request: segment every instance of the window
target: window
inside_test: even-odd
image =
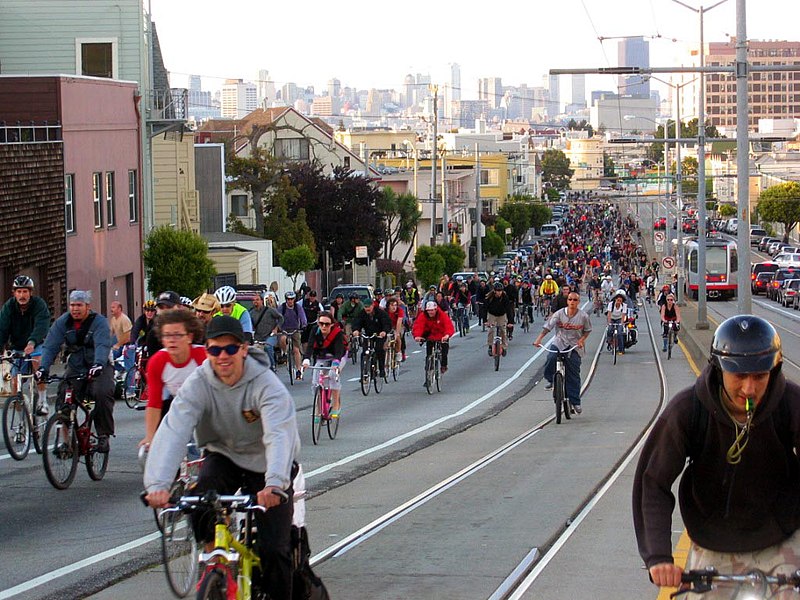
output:
[[[108,228],[116,226],[115,195],[115,176],[114,172],[106,172],[105,176],[106,190],[106,206],[107,224]]]
[[[233,194],[231,197],[231,203],[230,212],[236,217],[247,217],[249,212],[248,207],[248,198],[246,194]]]
[[[74,192],[74,174],[67,174],[65,177],[65,225],[67,233],[75,233],[75,215]]]
[[[133,223],[138,221],[138,193],[137,170],[128,170],[128,181],[129,185],[128,187],[129,209],[129,221]]]
[[[95,229],[103,227],[103,205],[102,182],[102,173],[97,172],[93,174],[93,182],[92,186],[94,215],[94,225]]]
[[[305,161],[309,160],[309,140],[302,138],[297,138],[293,139],[278,139],[275,143],[275,156],[282,159],[300,161]]]
[[[81,75],[108,78],[117,78],[118,69],[117,42],[116,38],[78,38],[76,42],[76,72]]]
[[[480,185],[487,186],[497,186],[499,181],[499,169],[481,169],[480,176]]]

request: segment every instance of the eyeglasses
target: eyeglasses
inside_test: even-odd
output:
[[[170,333],[168,334],[162,334],[161,338],[168,339],[180,339],[188,335],[187,333]]]
[[[234,355],[240,350],[241,346],[240,344],[231,344],[223,346],[207,346],[206,350],[208,354],[214,357],[219,357],[223,351],[230,356]]]
[[[225,304],[221,304],[222,309],[223,308],[227,308],[232,306],[232,303],[223,303]]]
[[[201,314],[209,314],[213,311],[207,310],[195,309],[195,312]]]
[[[577,302],[581,299],[577,298],[568,298],[567,300],[571,302]]]
[[[319,326],[322,327],[327,327],[332,325],[332,323],[330,322],[318,322]]]
[[[155,312],[156,309],[154,308],[145,308],[144,311],[147,312]]]

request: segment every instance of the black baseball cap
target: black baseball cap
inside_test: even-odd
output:
[[[171,308],[180,303],[180,297],[176,292],[172,291],[165,291],[160,293],[156,300],[156,305],[164,305]]]
[[[241,324],[239,320],[233,317],[226,315],[214,316],[208,325],[206,332],[206,339],[212,339],[228,335],[234,337],[241,343],[245,343],[245,335]]]

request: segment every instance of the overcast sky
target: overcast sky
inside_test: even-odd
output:
[[[501,77],[504,85],[542,86],[542,76],[551,68],[617,66],[617,39],[598,39],[641,35],[650,40],[650,66],[673,66],[686,60],[688,46],[699,42],[699,15],[669,0],[521,0],[501,3],[440,0],[407,0],[403,2],[306,0],[302,2],[258,0],[144,0],[150,4],[159,35],[164,61],[175,86],[185,86],[188,73],[202,75],[204,89],[218,89],[225,78],[256,80],[258,69],[267,69],[278,87],[287,82],[314,86],[319,94],[330,78],[337,77],[345,87],[400,89],[406,73],[430,73],[434,83],[448,83],[450,62],[461,66],[462,99],[476,98],[478,77]],[[747,33],[749,39],[800,40],[800,0],[748,0]],[[736,32],[736,0],[728,0],[705,15],[705,41],[724,41]],[[593,89],[615,89],[615,77],[599,76],[587,80],[587,95]],[[699,0],[684,0],[688,5],[700,7]],[[712,6],[716,0],[705,0],[704,6]]]

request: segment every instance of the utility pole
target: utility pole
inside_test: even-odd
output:
[[[445,243],[449,243],[449,231],[448,227],[449,223],[446,188],[446,153],[444,150],[441,158],[442,172],[441,174],[442,178],[441,187],[443,211],[443,236]]]
[[[738,258],[737,307],[739,314],[751,314],[752,304],[749,269],[747,267],[750,263],[750,246],[749,235],[750,227],[749,194],[749,132],[748,109],[748,90],[747,85],[748,73],[745,0],[737,0],[736,7],[737,32],[736,37],[736,59],[735,63],[737,100],[737,199],[738,219],[737,242]]]
[[[677,182],[676,201],[677,255],[676,259],[677,265],[677,280],[676,291],[677,295],[676,299],[679,306],[684,306],[683,280],[684,258],[683,246],[682,225],[683,206],[682,187],[681,143],[676,141],[676,178]],[[680,96],[681,85],[676,85],[676,139],[681,139],[681,133]]]
[[[432,85],[431,88],[433,92],[433,132],[431,170],[431,183],[430,192],[432,207],[431,238],[430,244],[432,247],[436,245],[437,233],[437,169],[436,163],[438,138],[438,112],[437,108],[438,94],[438,85]]]
[[[480,168],[479,145],[476,141],[475,148],[476,163],[475,170],[476,218],[475,224],[476,246],[476,271],[482,271],[482,238],[481,234],[482,218],[482,203],[480,195]]]

